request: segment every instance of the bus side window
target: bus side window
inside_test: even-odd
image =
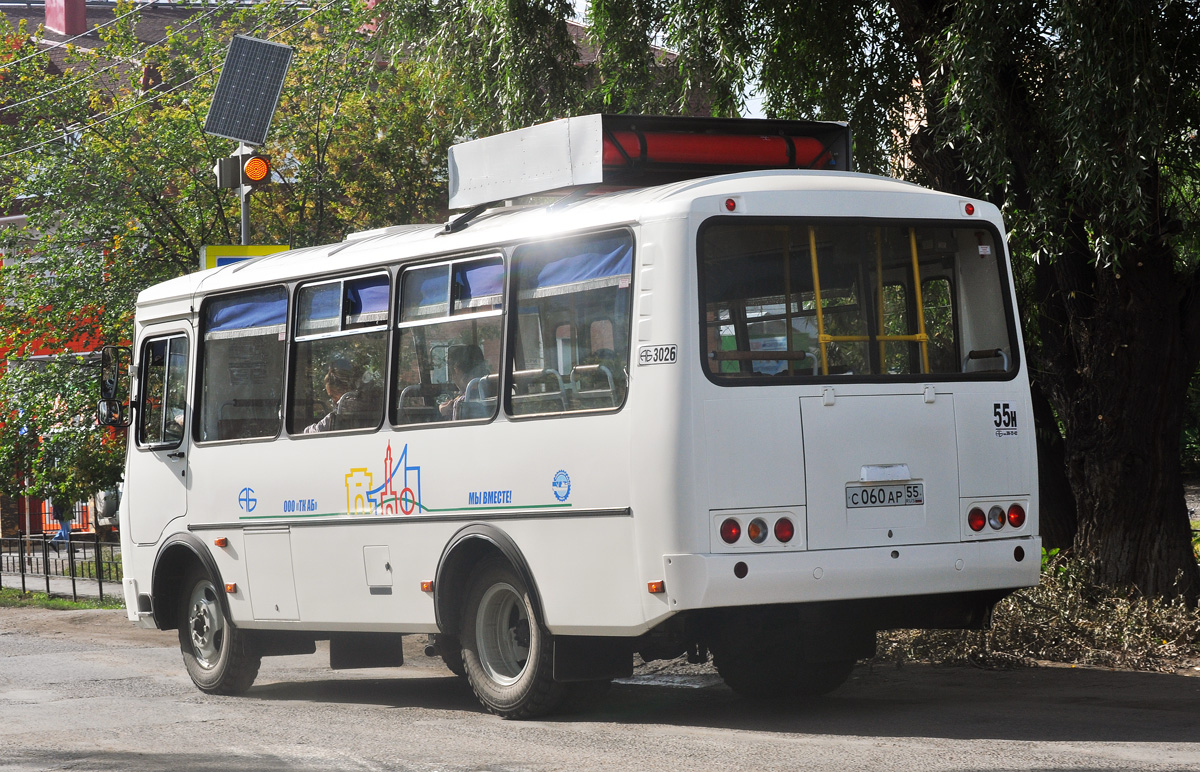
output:
[[[271,438],[278,434],[282,416],[286,345],[287,293],[281,286],[207,299],[202,309],[202,370],[199,394],[199,421],[198,438],[202,441]]]
[[[310,434],[349,430],[378,428],[383,414],[385,365],[390,281],[387,273],[303,285],[297,292],[295,330],[292,360],[292,380],[288,409],[288,431],[294,434]]]
[[[620,408],[627,392],[632,292],[633,240],[627,233],[620,232],[560,241],[529,244],[516,249],[514,267],[519,309],[510,377],[511,388],[509,412],[516,416]]]
[[[501,257],[492,256],[406,269],[401,276],[392,402],[392,423],[399,425],[492,418],[496,414],[503,309],[504,265]]]

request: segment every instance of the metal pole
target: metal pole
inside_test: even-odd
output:
[[[238,189],[240,198],[241,211],[241,245],[250,245],[250,215],[249,198],[251,190],[249,186],[240,185]],[[239,160],[238,167],[239,180],[241,174],[241,170],[247,156],[253,154],[253,149],[243,143],[238,146],[237,155]]]
[[[241,218],[241,245],[250,245],[249,192],[248,186],[240,186]]]
[[[68,559],[70,571],[72,591],[72,600],[77,602],[76,577],[75,563],[73,551],[73,543],[71,537],[71,532],[68,527],[67,534],[67,539]]]
[[[100,536],[98,531],[93,531],[94,541],[94,546],[95,572],[99,587],[98,596],[103,601],[103,566],[100,542]]]
[[[27,592],[26,585],[25,554],[24,543],[25,545],[25,534],[19,530],[18,533],[18,552],[20,559],[21,590],[23,594]]]
[[[48,557],[48,541],[44,532],[42,533],[42,565],[45,581],[46,594],[49,596],[51,593],[51,587]]]

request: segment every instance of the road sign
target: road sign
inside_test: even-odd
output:
[[[288,250],[290,246],[286,245],[207,245],[201,247],[200,260],[200,271],[237,262],[254,257],[276,253]]]

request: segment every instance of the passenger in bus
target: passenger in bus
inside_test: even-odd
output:
[[[359,396],[357,391],[358,379],[350,362],[343,358],[338,358],[329,363],[324,380],[324,386],[332,407],[328,414],[318,421],[302,429],[305,434],[329,431],[341,428],[338,424],[340,417],[357,412]]]
[[[481,350],[475,345],[461,345],[450,347],[446,359],[449,378],[458,389],[458,395],[439,406],[440,415],[446,420],[457,420],[474,417],[466,414],[467,387],[474,379],[484,377],[489,374],[488,364]],[[481,393],[473,393],[472,397],[477,400],[485,396]]]

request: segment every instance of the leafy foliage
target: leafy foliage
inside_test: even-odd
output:
[[[64,72],[48,64],[27,28],[0,24],[9,47],[0,65],[0,211],[22,211],[28,224],[0,231],[5,262],[0,272],[0,290],[10,301],[0,312],[4,343],[18,354],[75,351],[85,336],[113,343],[131,339],[134,298],[145,287],[196,269],[202,245],[239,243],[239,203],[235,191],[217,188],[212,165],[235,149],[232,142],[204,134],[202,126],[230,36],[244,33],[293,45],[295,53],[265,151],[274,159],[277,180],[251,196],[253,243],[282,243],[299,246],[337,241],[348,231],[440,217],[445,187],[444,154],[453,137],[449,108],[461,117],[452,89],[438,89],[446,110],[427,110],[431,91],[414,64],[381,65],[376,39],[362,31],[372,18],[364,5],[353,11],[328,3],[307,10],[273,0],[248,7],[204,6],[157,45],[149,48],[135,37],[136,13],[100,31],[101,45],[93,51],[70,48]],[[0,450],[0,476],[7,491],[31,474],[38,492],[77,496],[113,484],[119,469],[93,430],[47,435],[57,420],[89,427],[96,400],[95,380],[77,376],[90,370],[67,365],[31,368],[13,365],[0,381],[1,410],[28,434],[4,433]],[[47,403],[44,395],[58,395],[68,414]],[[127,1],[116,8],[116,16],[134,9]]]
[[[565,23],[573,11],[569,0],[454,0],[433,4],[416,0],[382,0],[373,8],[382,21],[381,38],[389,43],[391,62],[412,61],[422,68],[430,83],[443,87],[435,96],[435,109],[446,110],[460,94],[467,109],[456,121],[457,131],[464,136],[513,129],[566,115],[580,92],[583,74],[576,65],[579,53]]]
[[[901,664],[910,661],[997,666],[1026,665],[1044,661],[1168,672],[1200,662],[1200,611],[1180,598],[1165,600],[1115,592],[1097,583],[1091,567],[1083,561],[1058,557],[1048,560],[1039,586],[1018,591],[998,604],[990,631],[891,631],[880,635],[877,662]]]
[[[8,406],[0,428],[0,466],[5,472],[0,478],[0,493],[13,497],[27,493],[42,498],[51,498],[60,503],[79,501],[108,486],[119,476],[125,457],[124,437],[110,429],[98,426],[94,414],[93,384],[97,381],[96,368],[89,366],[83,358],[69,357],[50,361],[10,360],[0,384],[0,405]]]

